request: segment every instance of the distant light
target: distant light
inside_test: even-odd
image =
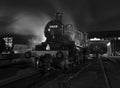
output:
[[[39,65],[39,61],[37,59],[36,65],[37,63],[37,67]]]
[[[19,53],[19,51],[14,51],[15,54]]]
[[[120,37],[118,37],[118,40],[120,40]]]
[[[102,39],[99,38],[94,38],[90,39],[90,41],[98,41]]]
[[[109,42],[108,41],[107,46],[110,46],[112,44]]]

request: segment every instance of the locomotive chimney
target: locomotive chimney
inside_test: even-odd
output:
[[[62,21],[62,14],[64,13],[57,12],[56,15],[56,20]]]

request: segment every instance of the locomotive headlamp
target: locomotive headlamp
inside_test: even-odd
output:
[[[49,32],[52,30],[48,29]]]
[[[49,44],[47,44],[46,49],[46,50],[50,50],[50,48]]]

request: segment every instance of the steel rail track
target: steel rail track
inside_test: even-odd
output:
[[[58,81],[59,85],[59,88],[70,88],[65,86],[69,84],[70,84],[72,80],[73,80],[83,72],[88,69],[88,68],[94,64],[94,62],[89,62],[88,64],[81,68],[80,69],[80,65],[79,67],[75,69],[73,73],[70,72],[70,70],[57,76],[52,79],[52,80],[56,80],[56,78],[59,82]],[[112,87],[109,75],[106,68],[105,67],[104,63],[102,59],[103,58],[97,58],[97,62],[100,63],[100,66],[104,76],[106,85],[106,88],[112,88]],[[46,82],[43,84],[42,85],[40,84],[38,83],[40,83],[41,79],[42,79],[40,75],[38,76],[36,77],[38,77],[37,80],[34,81],[34,82],[24,88],[34,88],[35,85],[39,85],[37,84],[41,85],[42,88],[43,85],[44,87],[44,84],[46,84]],[[25,78],[17,80],[15,81],[23,80],[27,78],[28,78],[30,77],[25,77]],[[49,80],[47,82],[48,83],[51,81]],[[12,83],[8,83],[7,85],[11,84]],[[5,88],[3,87],[1,86],[1,88]],[[40,86],[38,87],[40,88],[40,87]],[[7,88],[9,88],[8,86]],[[114,62],[113,63],[114,65]]]
[[[58,82],[59,83],[62,79],[67,78],[71,75],[73,75],[79,72],[79,70],[83,70],[81,72],[86,69],[88,65],[84,66],[82,69],[79,67],[75,68],[75,67],[72,68],[63,73],[62,72],[60,73],[59,74],[56,78],[52,78],[52,81],[57,80]],[[40,81],[39,80],[35,81],[32,85],[31,83],[27,88],[37,88],[38,85],[39,87],[39,88],[44,86],[46,85],[41,85]],[[49,81],[45,84],[51,83],[51,81]]]
[[[101,69],[103,72],[106,84],[106,87],[108,88],[112,88],[111,81],[110,82],[110,77],[108,75],[107,70],[106,70],[103,62],[101,58],[99,58],[99,62],[100,62]]]
[[[40,75],[38,71],[35,72],[23,75],[13,77],[3,80],[0,85],[0,88],[10,88],[6,86],[8,86],[17,82],[21,80],[27,79],[27,78],[35,76],[33,75],[38,75],[38,73],[40,77]]]
[[[87,68],[91,66],[93,63],[90,63],[88,64],[81,69],[79,69],[81,70],[73,74],[70,74],[70,77],[68,73],[67,75],[66,72],[62,77],[61,75],[58,79],[57,77],[58,83],[58,88],[70,88],[71,82],[73,80],[79,75],[80,75],[80,73],[84,72]]]
[[[78,75],[84,71],[94,63],[90,63],[84,67],[79,71],[68,79],[72,80],[75,79]]]
[[[64,79],[61,81],[61,87],[58,88],[69,88],[71,87],[67,85],[72,83],[70,82],[73,80],[84,71],[92,65],[95,63],[93,62],[92,62],[90,63],[81,69],[81,70],[74,74],[71,75],[73,76],[66,77],[68,78],[64,78],[65,76],[63,77]],[[103,73],[103,75],[105,79],[106,88],[113,88],[111,84],[111,81],[108,73],[106,67],[105,69],[104,61],[103,63],[102,58],[97,58],[96,57],[97,61],[96,60],[97,64],[100,63],[100,66]],[[116,63],[116,62],[108,58],[107,59],[114,64]]]

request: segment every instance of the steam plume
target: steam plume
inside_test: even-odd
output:
[[[31,35],[35,36],[34,40],[39,41],[39,43],[45,41],[44,30],[44,28],[47,23],[48,22],[52,19],[47,15],[42,13],[36,16],[37,15],[32,15],[29,13],[30,14],[26,13],[21,13],[19,14],[18,14],[14,17],[15,21],[15,23],[14,21],[10,27],[11,31],[11,32],[16,34],[23,35]]]

